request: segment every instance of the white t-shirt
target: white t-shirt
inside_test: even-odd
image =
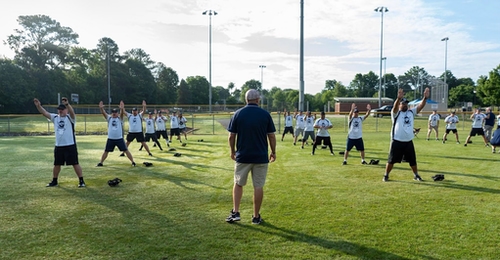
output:
[[[456,129],[456,125],[459,121],[459,120],[458,116],[454,115],[450,115],[446,117],[445,120],[444,120],[447,125],[446,124],[446,129]]]
[[[168,119],[164,116],[160,116],[156,117],[156,127],[157,131],[166,131],[166,121]]]
[[[175,129],[180,127],[179,126],[178,117],[175,115],[174,115],[170,117],[170,121],[171,129]]]
[[[304,115],[297,114],[295,117],[296,121],[296,128],[298,128],[303,129],[305,126]]]
[[[356,117],[352,117],[349,123],[348,136],[349,139],[358,139],[362,138],[362,124],[365,119],[365,116],[360,116]]]
[[[107,116],[108,126],[108,139],[112,139],[114,140],[123,138],[123,124],[120,118],[119,117],[113,118],[113,117],[109,115]]]
[[[141,113],[138,113],[138,114],[134,116],[133,114],[126,112],[126,115],[129,121],[129,133],[141,133],[143,132],[142,125],[142,117]]]
[[[186,124],[187,120],[183,115],[178,121],[179,121],[179,127],[180,129],[184,129],[186,128]]]
[[[440,118],[438,114],[431,114],[430,116],[429,114],[429,119],[428,119],[430,123],[430,126],[434,127],[438,125],[438,122]]]
[[[314,116],[310,116],[310,117],[305,116],[304,118],[305,124],[304,131],[314,131],[315,116],[314,118]]]
[[[151,118],[147,117],[149,118],[144,118],[144,120],[146,124],[146,132],[147,134],[151,134],[155,133],[155,122],[154,118]]]
[[[482,128],[483,126],[483,122],[486,117],[486,115],[482,113],[478,113],[480,114],[473,114],[472,117],[472,128]]]
[[[293,126],[292,117],[293,116],[285,116],[285,127],[291,127]]]
[[[417,109],[416,107],[412,109],[409,109],[405,112],[401,111],[397,111],[396,113],[391,112],[393,127],[392,125],[391,138],[394,140],[404,142],[408,142],[414,139],[414,135],[413,131],[414,127],[414,116],[416,113]]]
[[[321,127],[316,129],[318,129],[316,135],[320,137],[328,137],[330,136],[327,127],[332,126],[332,124],[330,120],[325,118],[326,119],[320,119],[322,118],[315,120],[314,126],[319,126]]]
[[[57,114],[50,113],[51,119],[54,125],[55,137],[56,135],[55,142],[55,147],[74,145],[75,141],[74,128],[75,120],[68,115],[62,117]]]

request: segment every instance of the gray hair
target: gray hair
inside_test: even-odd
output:
[[[250,89],[246,92],[245,97],[245,98],[248,104],[248,101],[252,101],[255,100],[260,99],[260,94],[257,90],[253,89]]]

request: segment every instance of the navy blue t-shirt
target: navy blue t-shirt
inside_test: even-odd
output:
[[[489,112],[489,119],[485,119],[485,125],[493,126],[495,121],[495,114],[491,112]]]
[[[231,119],[227,130],[231,133],[237,134],[236,139],[236,162],[243,163],[269,163],[268,152],[268,139],[267,135],[276,131],[271,115],[256,104],[249,104],[244,107],[236,111]]]

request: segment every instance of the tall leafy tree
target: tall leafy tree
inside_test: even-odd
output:
[[[33,83],[33,78],[24,70],[18,66],[15,65],[12,60],[4,59],[0,59],[0,111],[3,113],[25,113],[31,111],[33,112],[37,110],[34,108],[32,100],[35,95],[34,90],[32,87]],[[43,102],[49,102],[49,100],[40,100]]]
[[[372,71],[371,70],[368,74],[364,74],[364,75],[360,73],[356,74],[354,79],[350,82],[350,87],[353,91],[354,96],[359,97],[370,97],[374,96],[375,93],[378,92],[378,76]]]
[[[190,91],[188,83],[183,79],[180,82],[177,92],[177,104],[182,105],[192,104],[191,92]]]
[[[57,67],[61,67],[65,64],[67,54],[71,46],[77,44],[78,34],[74,33],[71,28],[63,26],[58,22],[45,15],[31,15],[27,16],[19,16],[17,20],[22,29],[15,29],[15,34],[9,35],[5,42],[15,53],[15,59],[16,63],[29,70],[41,70],[52,69]]]
[[[191,96],[191,104],[204,105],[208,104],[209,102],[209,83],[205,77],[201,76],[190,76],[186,78],[186,81],[189,87],[189,91]],[[212,104],[215,104],[214,100],[212,100]]]
[[[477,94],[481,99],[482,103],[485,105],[494,105],[496,106],[500,104],[500,65],[489,72],[489,77],[481,76],[478,81],[477,90]]]
[[[242,87],[241,88],[241,101],[242,99],[244,103],[245,101],[245,96],[246,92],[250,89],[255,89],[259,91],[260,93],[262,90],[262,86],[261,82],[253,79],[244,83]]]
[[[171,104],[175,104],[177,101],[179,78],[177,72],[170,67],[166,67],[162,64],[159,68],[158,72],[159,70],[157,81],[158,92],[157,95],[157,99],[159,103]]]
[[[449,91],[449,104],[447,104],[451,107],[464,106],[466,102],[473,102],[475,97],[474,96],[474,92],[475,88],[473,86],[469,85],[463,85],[463,84],[454,88]]]
[[[414,93],[413,98],[421,98],[423,92],[425,88],[425,87],[429,86],[429,82],[428,79],[429,75],[425,69],[418,66],[413,66],[412,68],[407,71],[404,75],[405,83],[411,85]]]

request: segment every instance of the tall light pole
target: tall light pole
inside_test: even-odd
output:
[[[386,86],[387,88],[386,83],[386,69],[387,57],[383,57],[382,59],[384,62],[384,80],[383,84],[384,88],[384,97],[386,97]]]
[[[207,10],[202,13],[204,15],[208,15],[209,17],[209,113],[212,113],[212,63],[211,59],[212,55],[212,46],[211,48],[212,40],[212,29],[211,31],[212,24],[211,26],[212,15],[217,15],[217,12],[216,12],[212,10]]]
[[[109,44],[107,40],[106,42],[107,60],[107,76],[108,94],[108,113],[111,113],[111,109],[110,106],[111,102],[110,87],[110,59]]]
[[[259,65],[259,67],[261,70],[261,93],[263,89],[263,69],[267,67],[264,65]],[[262,107],[264,104],[264,100],[262,100],[262,105],[261,103]]]
[[[300,52],[299,57],[300,55],[299,62],[299,99],[298,110],[304,111],[304,97],[305,99],[304,92],[305,86],[304,77],[304,1],[302,0],[300,2],[300,7],[301,11],[300,16]]]
[[[444,79],[444,83],[446,86],[447,78],[447,43],[449,39],[450,38],[446,37],[442,39],[441,40],[441,41],[445,41],[445,68]]]
[[[373,10],[381,13],[381,34],[380,53],[380,68],[379,87],[378,95],[379,99],[379,108],[382,104],[381,99],[381,95],[382,75],[382,67],[383,47],[383,21],[384,13],[389,11],[388,10],[386,7],[382,6],[378,7]]]

